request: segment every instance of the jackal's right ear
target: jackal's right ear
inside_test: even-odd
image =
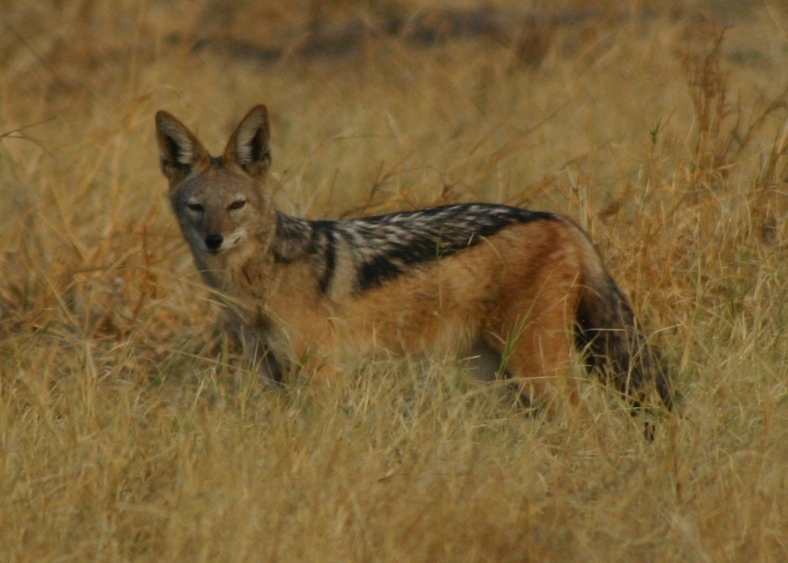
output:
[[[165,111],[158,111],[155,116],[161,167],[163,173],[169,181],[172,188],[192,173],[195,167],[207,167],[210,162],[210,155],[193,133],[188,130],[180,121]]]
[[[267,109],[265,105],[257,105],[248,112],[238,126],[228,142],[224,155],[224,160],[228,163],[233,162],[237,164],[251,176],[264,176],[271,164],[270,131]]]

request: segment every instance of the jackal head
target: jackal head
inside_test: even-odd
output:
[[[169,181],[169,200],[180,224],[184,236],[189,243],[196,258],[222,254],[236,248],[247,239],[275,228],[270,195],[263,182],[271,161],[269,142],[270,131],[267,110],[264,105],[257,105],[245,116],[231,136],[222,157],[212,157],[193,133],[178,120],[167,112],[159,111],[156,115],[157,136],[162,171]]]

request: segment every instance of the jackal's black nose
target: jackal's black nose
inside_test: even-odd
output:
[[[206,245],[209,250],[214,251],[219,249],[223,242],[223,235],[215,233],[211,233],[206,235],[205,240]]]

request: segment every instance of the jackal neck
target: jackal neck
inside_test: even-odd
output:
[[[289,263],[303,259],[319,250],[320,241],[314,226],[317,222],[292,217],[277,211],[275,232],[271,246],[275,261],[281,263]]]

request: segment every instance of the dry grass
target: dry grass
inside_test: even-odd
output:
[[[608,1],[601,12],[576,23],[570,16],[598,3],[560,1],[509,44],[498,36],[461,37],[427,48],[396,34],[367,35],[357,49],[333,58],[306,58],[293,48],[317,19],[378,21],[440,4],[435,2],[314,2],[246,12],[238,1],[212,11],[201,2],[4,2],[0,38],[0,425],[0,552],[3,560],[602,561],[784,561],[788,555],[788,309],[786,305],[788,180],[788,15],[775,1],[749,11],[699,11],[680,1],[664,12],[638,11],[649,3]],[[596,384],[584,385],[584,408],[549,420],[525,418],[493,390],[466,382],[450,358],[444,363],[375,362],[352,368],[340,388],[319,396],[305,383],[270,390],[223,344],[212,346],[212,311],[166,203],[153,136],[153,112],[163,107],[182,117],[217,152],[244,110],[262,100],[273,111],[276,187],[281,208],[312,217],[401,209],[449,201],[490,200],[564,212],[590,229],[614,272],[666,351],[684,397],[681,417],[663,424],[653,445]],[[261,45],[285,48],[277,60],[235,59],[219,48],[190,49],[204,37],[249,37],[257,29]]]

